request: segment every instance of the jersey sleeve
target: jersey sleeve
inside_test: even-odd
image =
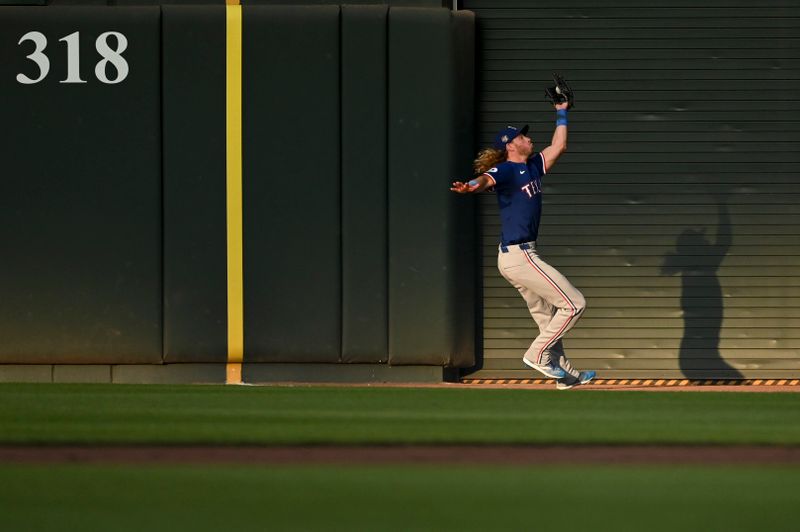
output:
[[[528,160],[528,165],[538,170],[540,176],[546,175],[547,171],[547,163],[543,154],[540,152],[532,155]]]
[[[494,186],[502,186],[506,184],[510,181],[512,177],[509,165],[501,163],[496,166],[490,169],[486,172],[484,174],[489,176],[494,182]]]

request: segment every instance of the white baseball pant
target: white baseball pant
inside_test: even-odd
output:
[[[530,242],[518,245],[501,246],[498,255],[498,268],[502,276],[517,289],[525,300],[529,311],[539,329],[539,334],[525,353],[524,358],[536,364],[546,364],[551,361],[555,362],[571,375],[578,378],[579,373],[565,356],[561,339],[576,323],[585,309],[585,297],[561,273],[541,259],[536,251],[535,242]]]

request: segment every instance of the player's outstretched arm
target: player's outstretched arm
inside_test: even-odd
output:
[[[555,163],[558,159],[567,149],[567,112],[568,102],[555,105],[557,113],[556,127],[552,138],[551,145],[541,151],[545,160],[548,171]]]
[[[494,182],[487,174],[482,174],[466,183],[458,181],[452,183],[450,190],[457,193],[464,194],[480,192],[495,185]]]

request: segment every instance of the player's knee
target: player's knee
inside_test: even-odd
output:
[[[586,301],[584,297],[581,293],[577,293],[577,294],[572,300],[575,310],[575,315],[581,315],[584,311],[586,307]]]

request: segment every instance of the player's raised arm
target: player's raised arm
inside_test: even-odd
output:
[[[487,174],[482,174],[466,183],[458,181],[452,183],[450,190],[457,193],[463,194],[480,192],[495,185],[494,184],[494,180]]]
[[[556,122],[556,126],[550,146],[542,150],[541,153],[544,159],[544,168],[545,172],[554,165],[556,161],[567,148],[567,114],[568,110],[574,107],[575,96],[573,90],[561,75],[554,73],[553,77],[556,85],[545,89],[546,96],[555,106],[557,117]]]
[[[557,114],[556,127],[550,145],[542,150],[542,155],[545,161],[546,167],[549,171],[558,159],[567,149],[567,116],[568,102],[555,104]]]

